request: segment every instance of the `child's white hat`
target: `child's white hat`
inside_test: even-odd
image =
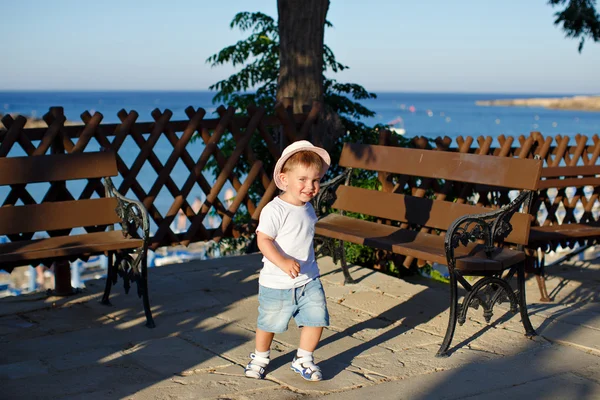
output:
[[[284,164],[294,154],[301,151],[311,151],[317,154],[323,159],[324,163],[321,173],[321,178],[323,177],[329,168],[331,162],[329,154],[325,149],[315,146],[307,140],[301,140],[291,144],[284,149],[280,158],[275,165],[273,177],[276,186],[281,190],[287,190],[280,178],[280,174]]]

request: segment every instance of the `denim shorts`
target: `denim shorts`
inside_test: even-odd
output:
[[[266,332],[281,333],[287,330],[290,319],[293,317],[296,323],[299,327],[307,326],[312,327],[324,327],[329,325],[329,318],[324,291],[320,280],[317,278],[302,287],[291,289],[275,289],[259,286],[259,311],[257,324],[258,328]]]

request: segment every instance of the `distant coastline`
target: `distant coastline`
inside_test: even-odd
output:
[[[574,110],[591,111],[600,112],[600,96],[575,96],[571,97],[551,98],[508,99],[496,100],[482,100],[476,101],[476,105],[481,106],[507,106],[530,107],[542,107],[552,109]]]

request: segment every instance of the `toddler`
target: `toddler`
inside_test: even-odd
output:
[[[321,369],[314,363],[313,353],[319,342],[324,327],[329,325],[329,318],[324,291],[319,278],[319,269],[314,255],[313,240],[317,218],[313,207],[310,202],[319,192],[320,180],[330,166],[330,156],[324,149],[317,147],[306,141],[298,141],[285,148],[275,167],[274,178],[277,187],[284,192],[265,206],[261,213],[257,230],[257,244],[264,257],[259,279],[259,303],[255,350],[245,370],[246,377],[263,379],[270,360],[270,347],[275,334],[285,332],[292,316],[301,330],[299,347],[290,368],[308,381],[318,381],[322,379]]]

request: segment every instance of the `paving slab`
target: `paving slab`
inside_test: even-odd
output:
[[[47,375],[49,372],[48,366],[40,360],[24,360],[0,365],[0,380],[11,380],[32,377],[38,375]]]
[[[327,257],[318,260],[319,267],[322,280],[327,282],[332,285],[344,285],[345,279],[341,268],[339,264],[333,264],[332,259]],[[348,285],[360,284],[361,279],[370,275],[376,274],[379,272],[369,269],[361,268],[360,266],[352,265],[348,268],[355,283]]]
[[[181,337],[196,345],[209,351],[215,354],[219,354],[223,357],[229,360],[235,360],[241,365],[247,363],[249,354],[255,350],[254,340],[255,332],[245,328],[236,325],[228,321],[221,320],[216,318],[211,318],[208,322],[210,321],[212,326],[205,326],[189,331],[182,333]]]
[[[404,330],[407,331],[413,327],[418,330],[424,332],[443,338],[445,335],[447,329],[449,318],[449,311],[446,310],[436,315],[432,316],[415,325],[406,323]],[[453,344],[460,342],[478,338],[490,329],[487,324],[469,319],[467,319],[463,325],[456,325],[454,335]]]
[[[29,320],[25,318],[20,315],[7,315],[9,316],[0,317],[0,341],[13,335],[18,333],[20,337],[27,332],[32,331],[37,331],[34,329],[37,325],[37,322]]]
[[[106,364],[123,357],[124,355],[124,349],[120,348],[120,346],[113,345],[111,346],[100,347],[76,353],[67,353],[43,359],[43,362],[49,366],[53,372],[56,371],[63,372],[61,371],[73,370],[73,373],[77,373],[80,368],[86,368]]]
[[[242,326],[250,330],[254,330],[256,326],[258,314],[258,299],[256,293],[253,295],[239,300],[235,298],[226,299],[222,299],[223,305],[222,309],[214,310],[214,317],[234,323],[237,325]]]
[[[392,326],[384,330],[370,332],[368,336],[360,334],[354,336],[366,341],[369,340],[378,340],[381,347],[397,352],[417,347],[423,347],[431,345],[440,345],[443,338],[442,336],[435,335],[416,329],[409,329],[407,330],[402,328],[397,330],[398,334],[395,333]],[[379,337],[383,339],[376,339]]]
[[[382,381],[405,375],[405,365],[400,354],[388,349],[378,347],[378,352],[374,354],[361,354],[352,358],[348,363],[351,366],[347,369],[357,371],[373,381]],[[343,359],[343,355],[339,359]],[[338,357],[333,358],[338,359]]]
[[[598,364],[586,366],[573,372],[578,375],[586,378],[592,380],[597,383],[600,384],[600,363],[598,363]]]
[[[318,347],[315,353],[319,359],[326,359],[335,358],[343,363],[350,363],[355,357],[376,355],[386,350],[379,347],[376,342],[368,342],[337,332],[325,330]]]
[[[112,308],[97,303],[104,289],[103,280],[91,281],[82,293],[64,298],[35,295],[0,300],[0,384],[8,398],[125,399],[308,399],[319,398],[352,400],[371,396],[378,399],[421,398],[476,398],[525,397],[580,396],[596,396],[600,378],[600,331],[599,326],[600,304],[595,293],[600,288],[600,266],[590,263],[553,270],[548,284],[555,297],[554,303],[537,303],[537,286],[532,278],[526,284],[532,323],[541,335],[531,340],[524,337],[520,316],[511,314],[488,326],[479,310],[470,310],[465,325],[457,327],[450,358],[435,358],[448,322],[449,291],[446,285],[417,276],[400,279],[354,265],[350,268],[357,283],[344,286],[341,270],[330,258],[319,259],[331,320],[314,355],[326,378],[321,382],[306,382],[289,367],[301,333],[292,320],[287,333],[276,335],[266,381],[247,379],[242,372],[254,347],[254,332],[257,313],[257,281],[261,255],[250,255],[172,265],[151,270],[151,303],[158,327],[146,329],[142,305],[134,290],[126,296],[120,283],[111,294]],[[500,318],[507,308],[501,304],[493,318]],[[586,269],[582,276],[575,273],[577,267]]]
[[[371,315],[380,316],[385,315],[389,320],[394,320],[404,317],[395,311],[403,306],[399,306],[398,299],[393,297],[384,295],[379,292],[369,290],[367,291],[358,291],[348,294],[342,303],[347,307],[362,311]]]
[[[47,335],[96,328],[109,321],[105,318],[90,318],[91,312],[86,302],[79,304],[74,304],[56,309],[50,309],[36,310],[20,316],[23,320],[32,323],[31,329],[21,329],[18,334],[21,338]]]
[[[564,323],[569,323],[575,325],[582,326],[600,331],[600,308],[598,303],[578,304],[577,303],[568,305],[558,304],[545,305],[547,307],[531,307],[531,314],[541,316],[545,318],[560,321]]]
[[[311,396],[303,393],[295,392],[287,388],[279,387],[269,388],[263,389],[259,391],[249,391],[239,395],[234,395],[228,398],[232,400],[247,400],[251,399],[270,400],[300,400],[298,399],[306,400],[310,398],[318,398],[315,396]]]
[[[198,399],[231,398],[242,395],[246,392],[251,392],[259,396],[262,390],[273,389],[279,387],[278,383],[268,380],[247,379],[243,374],[243,369],[233,366],[213,372],[197,373],[185,376],[172,377],[153,386],[137,392],[133,399],[155,399],[159,400],[168,399]]]
[[[34,293],[23,296],[10,296],[1,299],[2,305],[0,308],[0,317],[7,316],[39,310],[61,308],[59,307],[77,303],[83,303],[94,300],[99,301],[103,295],[99,292],[91,291],[95,289],[93,284],[88,288],[72,296],[63,297],[61,296],[50,296],[43,292]]]
[[[414,361],[430,372],[417,374],[404,378],[350,391],[328,395],[326,400],[355,400],[368,398],[387,399],[458,399],[472,397],[486,399],[489,394],[502,390],[506,390],[522,385],[527,389],[532,382],[583,369],[598,363],[598,358],[590,355],[583,355],[578,350],[557,346],[553,346],[521,354],[514,357],[497,357],[486,360],[479,358],[463,364],[459,361],[453,361],[454,355],[448,359],[449,365],[437,364],[437,360],[433,365],[424,365],[424,358],[410,356]],[[537,398],[535,387],[531,391],[520,392],[520,396],[503,398]],[[407,357],[407,370],[412,370],[408,365],[410,361]],[[561,398],[579,398],[571,396]]]
[[[374,273],[366,276],[360,280],[360,285],[365,286],[391,296],[402,298],[409,298],[428,290],[429,294],[433,291],[437,291],[449,301],[449,293],[448,286],[440,282],[433,281],[424,277],[416,276],[412,276],[408,277],[404,280],[396,279],[390,279],[389,276],[382,273]]]
[[[539,335],[552,342],[553,342],[576,347],[582,350],[592,352],[600,356],[600,342],[599,337],[600,332],[598,330],[581,327],[574,329],[572,324],[566,324],[559,321],[552,321],[546,325],[543,329],[538,329],[537,331]]]
[[[126,358],[147,370],[151,370],[162,376],[168,377],[174,375],[184,375],[191,372],[207,371],[226,368],[234,364],[231,362],[217,355],[191,343],[179,337],[170,337],[152,340],[138,345],[123,352]]]
[[[76,331],[53,334],[42,337],[36,337],[19,340],[12,340],[0,344],[0,349],[2,356],[0,363],[14,363],[25,360],[50,359],[58,354],[79,353],[96,348],[106,348],[112,346],[124,345],[123,337],[107,334],[107,331],[102,328],[94,328],[83,331]]]
[[[393,321],[381,319],[362,311],[351,308],[345,305],[328,300],[328,309],[330,316],[330,329],[337,331],[346,331],[352,334],[358,333],[363,330],[374,329],[381,329],[386,327],[393,323]]]
[[[600,398],[600,384],[572,373],[566,373],[546,378],[511,387],[467,397],[464,399],[473,399],[500,400],[526,398],[546,399],[549,400],[554,399],[558,400],[569,399],[596,399]]]
[[[329,302],[334,302],[340,304],[351,294],[356,292],[365,291],[370,291],[372,289],[357,285],[337,285],[333,284],[327,286],[327,291],[326,295]]]
[[[346,391],[374,383],[365,376],[361,374],[348,369],[348,364],[342,364],[330,359],[320,361],[319,365],[323,373],[323,380],[318,382],[305,381],[300,375],[290,369],[290,364],[291,358],[284,363],[275,363],[277,368],[269,370],[267,377],[279,383],[284,386],[306,394],[319,395],[340,391]]]
[[[144,400],[151,399],[156,400],[160,398],[154,395],[149,397],[148,390],[152,390],[157,384],[145,382],[140,382],[138,383],[121,383],[118,385],[107,385],[107,387],[103,389],[91,389],[86,392],[82,392],[61,396],[59,400],[81,400],[82,398],[86,400],[129,399],[130,400],[137,399]],[[165,397],[161,398],[172,400],[172,398]],[[145,391],[143,395],[141,393]]]
[[[109,388],[117,388],[123,385],[139,384],[146,385],[152,385],[159,377],[148,371],[124,360],[120,359],[101,365],[97,365],[79,369],[76,374],[70,370],[45,374],[37,374],[34,379],[27,377],[19,379],[2,379],[2,397],[8,399],[50,399],[77,395],[81,398],[88,394],[97,391],[103,391]]]

